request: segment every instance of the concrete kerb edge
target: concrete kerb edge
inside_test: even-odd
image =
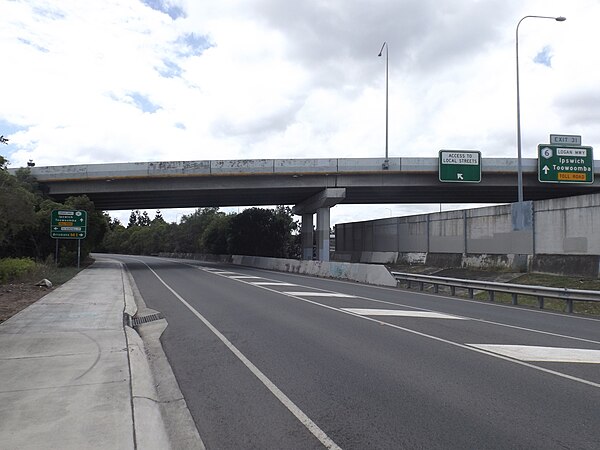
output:
[[[134,431],[136,447],[146,449],[170,449],[171,447],[165,425],[162,417],[156,388],[154,384],[154,380],[146,354],[146,350],[142,339],[136,331],[125,322],[124,328],[127,345],[131,385]],[[124,292],[124,312],[132,316],[136,315],[137,309],[133,292],[131,276],[125,265],[121,263]]]

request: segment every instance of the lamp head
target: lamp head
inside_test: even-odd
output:
[[[556,17],[555,20],[559,22],[561,22],[566,21],[566,17],[560,16],[558,17]]]

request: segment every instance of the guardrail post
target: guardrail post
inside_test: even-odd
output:
[[[544,298],[543,296],[539,296],[537,297],[538,301],[539,309],[543,309],[544,307]]]
[[[419,290],[422,291],[424,290],[424,282],[420,282],[419,285]]]
[[[518,294],[514,293],[512,295],[512,305],[518,305]]]
[[[494,302],[495,300],[495,291],[489,290],[488,293],[488,297],[489,301]]]
[[[437,284],[435,284],[433,285],[434,289],[434,293],[436,293],[436,295],[439,291],[439,285]]]
[[[473,288],[469,288],[468,291],[468,297],[469,299],[473,299],[474,297],[474,290]]]
[[[456,287],[454,286],[450,286],[451,294],[453,296],[455,296],[456,291]]]
[[[569,313],[573,313],[573,300],[568,299],[566,300],[567,312]]]

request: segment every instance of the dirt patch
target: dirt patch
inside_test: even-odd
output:
[[[27,283],[11,283],[9,284],[0,285],[0,323],[1,323],[38,300],[50,292],[53,288],[40,287]]]

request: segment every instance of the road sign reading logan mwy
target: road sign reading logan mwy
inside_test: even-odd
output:
[[[86,238],[87,230],[87,211],[83,210],[52,210],[51,215],[50,232],[51,238],[62,239],[82,239]]]
[[[593,151],[592,147],[580,147],[540,144],[538,147],[538,181],[543,182],[566,183],[585,183],[590,184],[594,182]]]
[[[444,182],[468,182],[477,183],[481,181],[481,151],[449,150],[439,150],[439,181]]]

